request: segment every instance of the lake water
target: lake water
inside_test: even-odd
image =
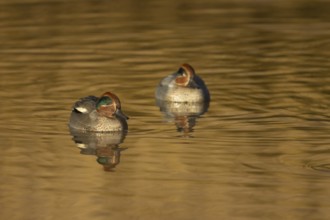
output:
[[[140,1],[26,0],[2,0],[0,4],[0,133],[1,149],[0,172],[0,219],[200,219],[330,219],[330,5],[329,1],[272,1],[250,0],[225,1],[217,0]],[[123,112],[129,116],[129,130],[126,136],[104,137],[100,135],[72,138],[67,125],[72,105],[78,98],[90,95],[98,95],[110,90],[120,96]],[[155,87],[163,77],[176,71],[182,63],[190,63],[204,80],[210,90],[211,102],[206,112],[198,117],[182,116],[169,118],[156,106],[154,96]]]

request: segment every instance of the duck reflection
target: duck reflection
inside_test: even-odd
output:
[[[70,133],[73,137],[73,140],[76,144],[79,149],[81,154],[88,155],[94,155],[97,157],[96,161],[103,166],[104,171],[112,171],[120,162],[121,151],[122,151],[128,148],[120,148],[119,144],[123,142],[126,136],[127,132],[123,131],[117,132],[99,133],[91,132],[83,132],[72,129],[70,129]]]
[[[209,102],[201,103],[196,103],[176,102],[172,102],[164,101],[156,99],[156,103],[160,110],[164,115],[165,120],[169,122],[174,122],[177,128],[178,132],[182,133],[182,136],[187,137],[189,137],[191,132],[193,132],[193,128],[196,124],[196,119],[202,115],[206,112],[207,112],[209,106]]]

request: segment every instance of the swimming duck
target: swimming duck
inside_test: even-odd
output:
[[[157,100],[167,101],[172,102],[194,102],[192,103],[209,102],[210,98],[209,92],[203,80],[197,75],[196,75],[194,70],[192,66],[188,64],[182,64],[178,71],[162,79],[156,89],[155,95]]]
[[[82,131],[107,132],[114,131],[120,131],[127,130],[128,126],[126,121],[128,118],[121,110],[121,106],[119,98],[114,94],[110,92],[106,92],[99,98],[94,96],[90,96],[82,98],[74,104],[72,109],[71,116],[69,122],[69,128]]]

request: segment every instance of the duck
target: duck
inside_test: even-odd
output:
[[[160,82],[156,88],[155,96],[156,100],[170,102],[174,102],[197,103],[210,102],[210,96],[209,91],[203,80],[196,74],[194,68],[190,65],[184,62],[176,72],[163,78]]]
[[[125,131],[128,129],[127,120],[129,119],[121,110],[121,104],[119,98],[113,93],[109,92],[105,92],[100,97],[92,96],[88,96],[81,99],[74,103],[69,121],[69,128],[79,131],[88,132],[104,132],[121,131]]]

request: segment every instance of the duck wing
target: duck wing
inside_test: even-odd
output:
[[[96,104],[99,98],[98,98],[94,96],[90,96],[82,98],[73,105],[72,110],[73,111],[75,111],[77,113],[88,114],[95,110],[96,108]]]

